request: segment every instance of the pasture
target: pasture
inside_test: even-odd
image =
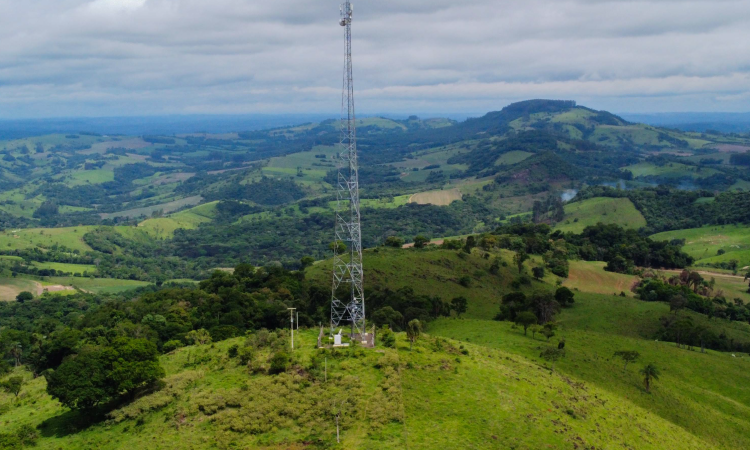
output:
[[[569,203],[564,206],[565,214],[563,221],[557,224],[555,228],[565,232],[579,233],[588,226],[595,225],[600,222],[607,224],[616,224],[626,228],[637,229],[646,226],[646,220],[629,199],[625,198],[613,198],[597,197],[578,202]]]
[[[750,265],[750,227],[739,225],[712,225],[699,228],[671,231],[656,234],[651,237],[656,240],[662,240],[685,239],[685,244],[682,250],[697,260],[695,265],[724,262],[728,262],[734,259],[738,261],[739,269]],[[719,255],[720,250],[723,254]]]
[[[11,250],[14,249],[22,249],[38,247],[49,248],[55,245],[63,245],[73,250],[78,250],[84,252],[93,250],[82,240],[83,235],[95,228],[94,226],[81,226],[77,227],[49,228],[37,228],[13,230],[10,229],[0,232],[0,248]]]
[[[462,193],[457,187],[452,189],[438,190],[419,193],[412,195],[409,199],[409,203],[424,204],[430,204],[438,206],[445,206],[449,205],[454,201],[460,201],[462,198]]]

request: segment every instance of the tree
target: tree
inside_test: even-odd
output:
[[[476,240],[474,236],[468,236],[466,240],[465,244],[463,248],[464,252],[470,254],[473,248],[476,247]]]
[[[678,294],[671,297],[670,302],[670,311],[676,314],[677,312],[685,307],[687,303],[687,299],[682,295]]]
[[[547,347],[540,353],[540,357],[551,363],[551,373],[555,372],[554,371],[554,365],[556,361],[562,358],[565,354],[565,350],[552,347]]]
[[[630,351],[622,350],[614,352],[614,356],[621,358],[624,362],[624,366],[623,371],[627,370],[627,364],[636,362],[640,357],[639,352],[635,351]]]
[[[555,332],[553,328],[547,325],[551,325],[548,322],[543,328],[541,332],[546,338],[548,342],[551,337],[555,336]]]
[[[304,269],[310,266],[312,266],[315,261],[316,260],[312,257],[310,256],[306,256],[301,258],[300,262],[302,269]]]
[[[538,323],[538,320],[535,314],[529,311],[523,311],[516,315],[515,323],[518,325],[523,326],[524,330],[524,335],[527,335],[527,331],[530,326]]]
[[[529,327],[529,329],[532,333],[532,339],[535,339],[535,334],[542,331],[543,328],[539,325],[538,324],[534,324]]]
[[[414,238],[414,248],[424,248],[430,241],[430,239],[422,235],[419,235]]]
[[[555,299],[554,295],[548,291],[537,291],[532,294],[529,299],[529,305],[535,313],[538,318],[540,323],[544,324],[553,320],[556,313],[560,311],[560,306]]]
[[[395,310],[390,306],[386,306],[379,309],[372,315],[372,320],[379,326],[389,326],[393,330],[398,330],[402,329],[403,323],[403,315],[399,312]]]
[[[195,345],[204,345],[210,343],[212,339],[209,332],[203,328],[198,330],[192,330],[186,334],[185,339],[189,342]]]
[[[692,285],[693,287],[693,291],[697,293],[698,288],[704,280],[702,276],[697,272],[690,272],[688,279],[688,286]]]
[[[157,347],[153,343],[144,339],[133,339],[123,337],[115,339],[111,346],[85,348],[78,354],[65,360],[56,370],[47,373],[47,392],[71,409],[88,409],[117,398],[122,395],[132,395],[140,388],[150,385],[164,377],[165,373],[159,363]]]
[[[523,270],[523,265],[525,261],[529,259],[529,255],[524,251],[523,250],[519,250],[514,256],[513,260],[515,265],[516,265],[520,274]]]
[[[569,288],[562,286],[557,289],[555,293],[555,299],[561,307],[567,307],[573,304],[575,295]]]
[[[345,244],[341,241],[334,241],[329,244],[329,249],[337,254],[342,254],[346,252],[347,248]]]
[[[0,387],[7,392],[14,395],[17,398],[20,393],[22,388],[24,384],[23,376],[12,376],[6,382],[0,383]]]
[[[451,309],[455,311],[458,317],[467,311],[468,303],[467,299],[462,296],[452,298],[451,303]]]
[[[32,300],[34,296],[31,292],[25,291],[21,291],[16,297],[16,301],[20,303],[24,303],[25,301]]]
[[[545,275],[545,271],[544,267],[538,266],[533,268],[532,269],[532,273],[535,279],[536,278],[539,282]]]
[[[384,245],[389,247],[400,248],[404,245],[404,240],[396,236],[390,236],[385,240]]]
[[[420,336],[422,330],[422,326],[420,320],[414,319],[408,323],[406,333],[408,338],[410,342],[410,351],[412,348],[413,344]]]
[[[644,367],[640,372],[644,377],[643,381],[646,391],[650,392],[651,385],[653,380],[658,380],[659,378],[660,372],[654,364],[650,363]]]

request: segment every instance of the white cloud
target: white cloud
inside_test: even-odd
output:
[[[641,1],[551,0],[383,0],[356,3],[354,29],[355,84],[360,112],[480,112],[497,109],[512,101],[531,97],[570,98],[593,107],[617,111],[748,110],[750,62],[750,0],[645,0]],[[336,1],[306,0],[92,0],[0,0],[0,117],[187,113],[330,112],[338,111],[343,49],[342,29],[337,25],[338,5]]]

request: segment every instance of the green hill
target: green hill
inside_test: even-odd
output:
[[[727,225],[714,225],[697,228],[665,232],[654,235],[653,238],[662,240],[685,239],[684,251],[696,259],[695,266],[703,266],[718,265],[722,263],[728,263],[733,260],[737,260],[737,268],[741,269],[750,266],[750,230],[747,226]]]
[[[411,349],[404,333],[397,333],[395,349],[380,345],[374,350],[356,348],[322,351],[316,349],[317,328],[304,330],[296,337],[294,355],[279,375],[268,374],[271,355],[288,347],[289,333],[283,330],[271,337],[256,333],[211,344],[187,346],[160,357],[167,375],[161,388],[96,414],[71,412],[45,394],[45,377],[34,378],[20,368],[13,371],[27,382],[18,398],[0,392],[0,420],[6,437],[22,431],[37,435],[35,449],[137,448],[188,449],[234,448],[273,449],[329,448],[333,449],[546,448],[735,449],[750,446],[746,430],[750,423],[748,356],[683,348],[653,339],[661,327],[660,317],[670,315],[669,305],[585,291],[602,284],[617,284],[597,263],[572,263],[570,282],[576,294],[574,307],[562,310],[557,319],[558,327],[550,342],[537,333],[535,337],[508,322],[492,321],[502,295],[511,291],[516,269],[502,266],[496,275],[488,272],[491,261],[475,250],[470,256],[450,249],[381,249],[365,252],[368,289],[411,287],[415,295],[464,296],[470,301],[465,317],[434,320]],[[750,340],[750,324],[721,321],[686,312],[697,323],[721,330],[740,342]],[[638,370],[653,361],[662,372],[649,394],[645,391]],[[539,356],[542,350],[565,339],[565,356],[553,367]],[[327,284],[329,260],[308,268],[309,279]],[[621,360],[612,357],[617,350],[636,350],[641,359],[624,370]],[[527,292],[552,289],[558,277],[551,276],[526,288]],[[340,417],[341,444],[336,444],[335,415],[343,399],[347,413]],[[506,262],[513,253],[493,250],[491,254]],[[468,288],[457,281],[463,276],[471,277]],[[240,359],[245,347],[250,349],[247,363]]]
[[[565,215],[563,220],[554,227],[564,232],[580,233],[585,228],[600,222],[607,224],[616,224],[626,228],[638,229],[646,226],[646,220],[629,199],[625,198],[611,198],[597,197],[564,205]]]

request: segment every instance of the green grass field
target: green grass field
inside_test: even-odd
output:
[[[405,250],[385,248],[379,248],[377,252],[370,250],[364,252],[364,263],[368,271],[364,287],[388,286],[392,289],[411,287],[417,292],[433,296],[438,296],[449,302],[454,297],[470,295],[474,298],[470,305],[466,316],[487,319],[494,317],[498,310],[502,290],[506,290],[515,276],[515,269],[511,270],[512,260],[512,253],[503,251],[498,254],[509,266],[502,269],[498,275],[492,275],[488,272],[491,262],[482,258],[476,252],[464,259],[458,252],[435,249],[413,249]],[[331,271],[331,265],[327,261],[309,268],[307,272],[309,277],[322,283],[328,284]],[[457,282],[465,275],[472,278],[472,285],[468,289]]]
[[[203,199],[199,196],[191,196],[150,206],[135,208],[117,212],[115,213],[101,213],[100,216],[104,219],[120,217],[125,217],[136,218],[144,216],[151,216],[155,211],[160,211],[164,214],[168,214],[188,206],[197,206]]]
[[[148,285],[149,283],[141,281],[104,278],[68,277],[50,277],[46,279],[46,284],[55,285],[71,286],[78,289],[96,294],[101,293],[117,293]]]
[[[96,272],[96,265],[74,264],[63,263],[49,262],[34,262],[34,266],[40,269],[52,269],[69,273],[74,274],[83,274],[85,271],[91,274]]]
[[[651,163],[643,162],[638,164],[623,168],[632,172],[634,177],[657,176],[667,178],[704,178],[721,172],[706,167],[698,171],[698,167],[685,165],[678,163],[669,163],[660,167]]]
[[[209,222],[215,217],[215,211],[217,202],[211,202],[199,206],[172,214],[166,217],[147,219],[139,223],[137,227],[131,227],[119,226],[115,229],[122,235],[131,239],[139,239],[142,232],[151,237],[158,239],[164,239],[171,238],[177,229],[195,229],[201,224]]]
[[[716,225],[692,229],[672,231],[656,234],[651,238],[662,240],[685,239],[686,243],[682,250],[696,259],[696,266],[704,265],[709,263],[728,262],[733,259],[739,261],[739,268],[750,266],[750,227],[731,225]],[[720,250],[724,251],[724,255],[717,255]]]
[[[595,225],[600,222],[607,224],[616,224],[626,228],[637,229],[646,226],[646,220],[629,199],[625,198],[606,198],[600,197],[572,203],[565,204],[565,216],[562,222],[558,223],[555,228],[565,232],[580,233],[587,226]]]
[[[0,248],[7,249],[21,249],[39,247],[43,247],[48,248],[56,244],[65,246],[73,250],[77,250],[84,252],[93,250],[82,240],[83,235],[95,228],[94,226],[81,226],[77,227],[57,228],[37,228],[14,230],[6,230],[0,233]]]
[[[114,174],[113,170],[101,169],[95,170],[78,170],[71,173],[70,177],[66,182],[67,185],[71,187],[89,184],[99,184],[107,182],[114,181]]]
[[[516,164],[523,161],[533,155],[532,153],[521,151],[510,151],[502,155],[495,161],[495,165],[511,165]]]

